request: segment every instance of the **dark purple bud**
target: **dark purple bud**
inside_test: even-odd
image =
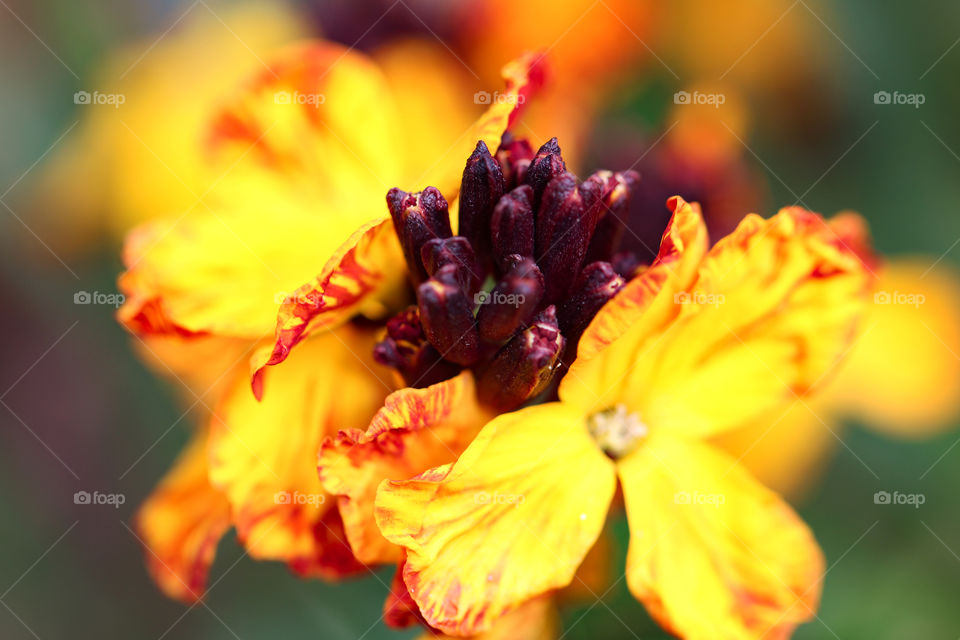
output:
[[[480,307],[477,317],[480,337],[485,341],[494,343],[506,340],[518,329],[528,323],[535,313],[544,294],[544,277],[532,259],[516,255],[510,257],[511,265],[504,276],[490,293],[482,293],[477,295]]]
[[[558,175],[566,171],[566,166],[562,158],[558,141],[555,136],[542,146],[531,161],[526,173],[525,182],[533,188],[534,192],[535,203],[539,203],[543,193],[549,183]]]
[[[634,252],[625,251],[615,254],[611,260],[611,264],[615,271],[623,277],[626,282],[635,277],[645,266]]]
[[[636,171],[615,172],[601,171],[596,174],[604,183],[604,193],[596,227],[587,255],[586,261],[610,260],[619,247],[626,227],[625,222],[628,218],[631,193],[639,183],[640,177]]]
[[[516,254],[526,257],[532,257],[534,250],[534,231],[533,190],[529,185],[521,185],[501,198],[492,215],[491,226],[492,251],[495,264],[499,273],[505,273],[509,266],[509,256]]]
[[[595,225],[602,195],[602,181],[592,177],[578,186],[576,177],[567,171],[555,177],[545,189],[536,220],[535,255],[546,281],[546,303],[555,303],[561,300],[573,285],[583,263]]]
[[[489,266],[490,239],[489,235],[491,215],[496,204],[504,193],[504,180],[500,165],[491,155],[484,142],[480,140],[468,160],[463,173],[459,198],[459,226],[458,233],[468,239],[481,263],[485,268]]]
[[[528,328],[514,336],[505,346],[501,348],[488,366],[484,368],[478,379],[478,394],[483,402],[499,411],[510,411],[541,392],[549,383],[553,375],[565,342],[558,327],[554,306],[550,306],[539,313]]]
[[[417,307],[411,307],[387,321],[387,336],[374,347],[373,355],[376,362],[394,369],[400,374],[407,386],[422,388],[450,378],[459,372],[458,366],[441,358],[439,353],[427,340],[422,328]]]
[[[470,242],[464,237],[458,236],[447,238],[435,238],[426,242],[421,249],[421,258],[428,275],[433,275],[446,265],[451,264],[457,267],[457,275],[463,289],[470,295],[478,291],[483,281],[483,274]]]
[[[515,138],[508,132],[503,135],[500,145],[495,155],[496,159],[500,163],[504,178],[506,190],[511,190],[524,182],[529,165],[534,156],[534,152],[527,139],[523,138]]]
[[[400,240],[412,279],[416,285],[426,279],[427,274],[421,260],[421,248],[429,240],[435,238],[446,238],[452,236],[447,202],[439,191],[433,187],[428,187],[423,192],[410,193],[394,188],[389,191],[386,198],[396,232]]]
[[[579,337],[602,306],[622,288],[625,281],[608,262],[593,262],[584,268],[570,294],[559,307],[557,315],[560,328],[571,344],[575,344]]]
[[[443,267],[417,288],[417,297],[422,325],[427,338],[446,360],[465,366],[470,366],[479,358],[479,337],[473,313],[473,300],[467,294],[460,283],[455,265],[450,264]]]

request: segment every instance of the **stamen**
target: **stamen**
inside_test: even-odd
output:
[[[635,413],[630,413],[624,404],[618,404],[613,408],[598,412],[590,416],[587,421],[588,429],[599,446],[612,457],[619,458],[624,456],[634,450],[642,439],[648,434],[648,428]]]

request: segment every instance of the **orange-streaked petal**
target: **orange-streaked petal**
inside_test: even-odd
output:
[[[617,463],[631,531],[627,562],[627,582],[632,593],[666,629],[686,639],[728,638],[742,640],[788,637],[795,626],[814,617],[818,603],[825,560],[808,527],[779,496],[758,483],[730,457],[698,441],[654,435],[642,447]]]
[[[389,392],[375,374],[383,371],[372,361],[373,331],[358,329],[348,325],[306,341],[285,367],[277,371],[273,391],[260,403],[251,395],[246,374],[238,377],[219,405],[210,427],[211,481],[229,497],[238,536],[255,559],[286,560],[301,573],[325,575],[336,569],[328,566],[330,542],[346,547],[342,531],[337,533],[339,518],[333,501],[316,476],[316,456],[323,438],[342,429],[366,426]],[[335,564],[340,564],[340,554],[334,554]]]
[[[558,636],[559,623],[557,609],[553,600],[550,595],[538,597],[525,603],[518,608],[501,617],[488,632],[470,636],[471,640],[555,640]],[[427,632],[417,638],[420,640],[453,640],[457,637]]]
[[[196,435],[188,447],[180,456],[171,470],[139,510],[136,517],[136,529],[146,548],[146,560],[149,572],[160,589],[169,597],[190,603],[202,597],[206,587],[208,571],[213,561],[218,543],[230,526],[229,505],[224,495],[209,484],[206,452],[206,437],[202,433]]]
[[[825,392],[836,410],[856,415],[872,426],[891,435],[912,438],[926,437],[954,424],[960,408],[960,275],[942,263],[931,268],[934,258],[910,258],[890,261],[881,268],[876,290],[848,361],[841,368],[837,378]]]
[[[407,481],[382,483],[376,501],[376,520],[385,538],[407,549],[404,580],[429,625],[455,636],[487,632],[500,617],[532,598],[571,583],[575,571],[600,534],[615,488],[614,467],[589,436],[583,415],[559,403],[550,403],[499,416],[487,424],[457,462],[433,469]]]
[[[423,389],[405,388],[391,394],[366,430],[349,429],[325,440],[320,451],[318,470],[324,489],[336,497],[349,542],[357,558],[367,564],[394,562],[400,558],[400,548],[383,538],[373,517],[377,488],[383,480],[405,480],[434,467],[455,461],[491,415],[478,404],[473,377],[468,370],[458,376]]]
[[[384,303],[396,297],[406,278],[402,252],[391,221],[389,217],[363,225],[335,252],[317,276],[283,298],[276,321],[276,337],[272,349],[262,349],[251,361],[253,390],[258,398],[262,397],[264,367],[281,363],[288,357],[291,349],[313,332],[338,326],[363,309],[373,313],[384,310]]]
[[[641,323],[651,331],[664,325],[679,312],[673,302],[673,295],[690,287],[707,247],[708,239],[705,225],[698,205],[686,202],[677,195],[668,201],[667,206],[673,213],[663,235],[657,258],[645,271],[628,282],[614,298],[604,305],[591,322],[578,343],[577,358],[584,360],[591,359],[630,329]]]
[[[704,258],[693,286],[670,297],[677,314],[671,323],[658,329],[640,321],[592,361],[575,361],[560,390],[561,398],[599,409],[622,403],[651,428],[668,428],[703,435],[741,426],[767,411],[775,410],[825,380],[848,350],[872,285],[872,276],[858,255],[844,245],[818,215],[796,208],[785,209],[767,221],[754,215],[745,218],[734,233],[718,242]]]

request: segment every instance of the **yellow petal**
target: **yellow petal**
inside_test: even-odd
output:
[[[543,596],[527,602],[515,610],[500,618],[489,631],[474,636],[470,636],[471,640],[555,640],[558,636],[558,617],[555,603],[550,596]],[[457,636],[439,635],[428,632],[420,636],[417,640],[453,640]]]
[[[454,636],[488,631],[501,616],[532,598],[570,583],[578,566],[599,535],[615,488],[614,467],[589,436],[583,415],[559,403],[550,403],[499,416],[487,424],[457,462],[433,469],[407,481],[382,483],[376,501],[376,520],[386,539],[407,549],[404,579],[428,624]]]
[[[264,368],[284,361],[294,346],[314,332],[342,324],[363,309],[379,303],[386,303],[395,298],[406,282],[406,270],[397,267],[404,264],[402,252],[391,219],[387,217],[362,226],[335,252],[317,276],[290,293],[283,295],[276,322],[276,338],[272,349],[259,351],[251,362],[254,391],[258,398],[262,396]]]
[[[905,437],[924,437],[952,425],[960,409],[960,276],[942,263],[931,269],[933,258],[891,260],[881,269],[879,282],[849,359],[841,369],[837,378],[826,392],[841,412],[853,413],[884,432]]]
[[[377,488],[384,479],[404,480],[434,467],[454,461],[463,451],[490,416],[477,402],[473,376],[468,370],[458,376],[423,389],[405,388],[390,394],[365,431],[357,429],[345,430],[325,440],[320,451],[318,470],[324,489],[336,497],[349,542],[357,558],[367,564],[398,561],[401,550],[383,538],[373,518]]]
[[[316,475],[316,457],[323,438],[340,430],[366,426],[389,391],[375,374],[384,372],[372,362],[373,332],[347,326],[306,341],[285,367],[277,371],[273,391],[258,403],[250,392],[247,375],[240,375],[222,401],[211,423],[210,445],[211,479],[229,498],[238,535],[254,558],[285,560],[302,573],[326,575],[338,569],[327,565],[330,541],[346,548],[334,505]]]
[[[600,408],[622,403],[650,428],[669,428],[695,434],[710,434],[743,425],[764,412],[784,405],[826,378],[846,352],[866,303],[872,279],[867,267],[852,249],[847,248],[818,215],[795,208],[785,209],[769,220],[749,215],[731,235],[718,242],[704,259],[692,288],[675,294],[669,302],[676,310],[674,320],[664,327],[651,327],[640,317],[636,325],[594,359],[575,363],[561,387],[561,397]]]
[[[686,441],[669,436],[655,436],[618,464],[630,529],[627,569],[628,588],[666,629],[689,640],[785,638],[794,626],[815,615],[825,561],[809,529],[784,501],[756,481],[729,457],[695,440]]]
[[[201,433],[194,436],[193,440],[164,479],[138,511],[136,518],[136,528],[147,549],[145,555],[149,572],[161,590],[169,597],[191,603],[202,597],[206,586],[208,571],[213,561],[219,540],[230,527],[229,505],[225,497],[209,483],[205,434]]]

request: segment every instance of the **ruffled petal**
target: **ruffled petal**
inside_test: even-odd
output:
[[[470,636],[471,640],[555,640],[558,636],[559,620],[556,606],[551,596],[543,596],[527,602],[516,609],[502,616],[489,631],[474,636]],[[420,636],[417,640],[453,640],[457,637],[428,632]]]
[[[668,436],[655,436],[618,464],[630,529],[626,580],[631,591],[667,630],[689,640],[787,638],[794,627],[816,615],[825,559],[808,528],[786,503],[771,491],[763,487],[729,457],[697,441],[686,441]]]
[[[209,569],[214,559],[218,543],[230,526],[229,505],[224,495],[209,483],[205,434],[197,434],[164,479],[138,511],[136,518],[136,529],[146,548],[146,563],[151,576],[162,591],[171,598],[191,603],[201,598],[205,591]]]
[[[327,437],[322,446],[317,467],[324,489],[336,497],[349,542],[357,558],[367,564],[394,562],[400,558],[400,549],[383,538],[374,520],[374,504],[378,487],[383,480],[405,480],[433,467],[455,461],[491,415],[478,404],[472,373],[465,371],[457,377],[422,389],[406,388],[391,394],[365,431],[354,429],[341,431],[335,438]]]
[[[376,520],[385,538],[407,550],[404,579],[425,620],[432,626],[453,636],[487,632],[502,616],[532,598],[570,583],[578,566],[599,535],[615,489],[614,467],[591,439],[582,415],[559,403],[549,403],[502,415],[487,424],[457,462],[433,469],[407,481],[382,483],[376,501]]]
[[[288,366],[277,372],[274,391],[258,403],[250,392],[246,375],[239,376],[221,402],[211,423],[210,444],[211,481],[228,496],[239,537],[254,558],[288,561],[300,574],[334,575],[345,564],[342,553],[329,547],[348,549],[336,507],[316,476],[316,456],[323,438],[342,429],[357,428],[367,424],[390,391],[377,375],[387,376],[372,360],[373,332],[347,326],[306,341]]]

